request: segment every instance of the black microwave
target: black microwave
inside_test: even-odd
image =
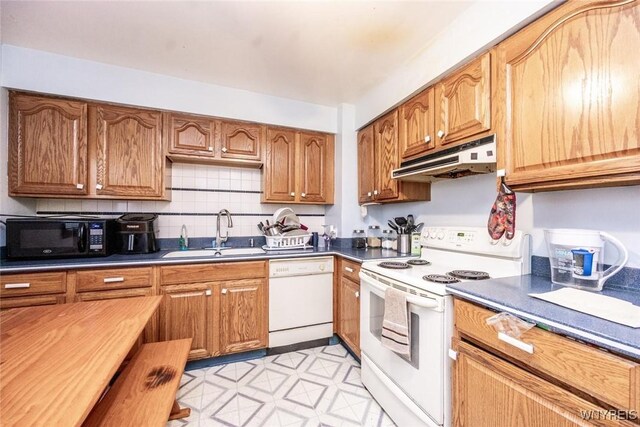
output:
[[[113,246],[112,241],[114,234],[114,221],[109,219],[67,218],[8,218],[6,222],[6,233],[7,257],[11,259],[20,259],[106,256],[110,254]]]

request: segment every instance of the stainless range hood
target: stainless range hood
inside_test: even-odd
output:
[[[393,170],[392,177],[401,181],[430,182],[445,179],[453,179],[475,174],[480,174],[494,172],[496,168],[496,149],[495,134],[480,139],[434,153],[400,163],[400,168]]]

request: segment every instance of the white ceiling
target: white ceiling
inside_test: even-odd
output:
[[[40,50],[188,79],[325,105],[334,106],[343,102],[352,103],[429,45],[430,41],[473,2],[467,1],[162,1],[3,1],[0,32],[2,43]]]

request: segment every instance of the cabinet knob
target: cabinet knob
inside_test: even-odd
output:
[[[431,142],[431,138],[430,135],[426,135],[424,139],[424,142],[427,143]]]
[[[222,294],[225,295],[227,294],[228,290],[225,288],[224,287],[221,291]]]
[[[214,149],[214,147],[213,146],[209,146],[208,149],[208,151],[213,151]]]
[[[84,184],[78,183],[77,182],[76,187],[78,190],[82,190],[84,188]]]
[[[306,197],[306,193],[302,192],[304,193],[301,193],[301,197],[304,198]]]
[[[445,136],[445,132],[443,130],[439,130],[437,134],[437,135],[439,138],[443,138]]]
[[[290,195],[292,197],[296,196],[295,195],[295,192],[291,192]]]
[[[376,196],[379,194],[378,190],[374,190],[373,195]]]
[[[372,195],[372,192],[368,192],[367,195],[369,197],[373,196]]]
[[[228,151],[226,147],[222,147],[222,152],[226,153]]]
[[[97,190],[102,190],[103,187],[102,184],[97,184],[96,187]]]
[[[208,288],[205,292],[206,297],[207,296],[211,296],[212,295],[212,291],[209,289]]]
[[[358,291],[355,292],[355,297],[358,299],[360,296],[360,292]]]

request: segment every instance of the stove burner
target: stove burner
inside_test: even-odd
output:
[[[381,262],[377,265],[383,268],[394,269],[407,269],[412,267],[406,263],[402,262]]]
[[[480,271],[466,270],[455,270],[448,273],[448,275],[452,276],[456,278],[468,280],[483,280],[491,278],[488,273]]]
[[[461,281],[453,277],[446,275],[434,274],[431,274],[423,276],[423,280],[425,280],[431,282],[443,284],[448,284],[460,282]]]
[[[432,263],[428,261],[423,259],[412,259],[407,261],[407,264],[414,265],[419,265],[417,266],[425,265],[429,265]]]

